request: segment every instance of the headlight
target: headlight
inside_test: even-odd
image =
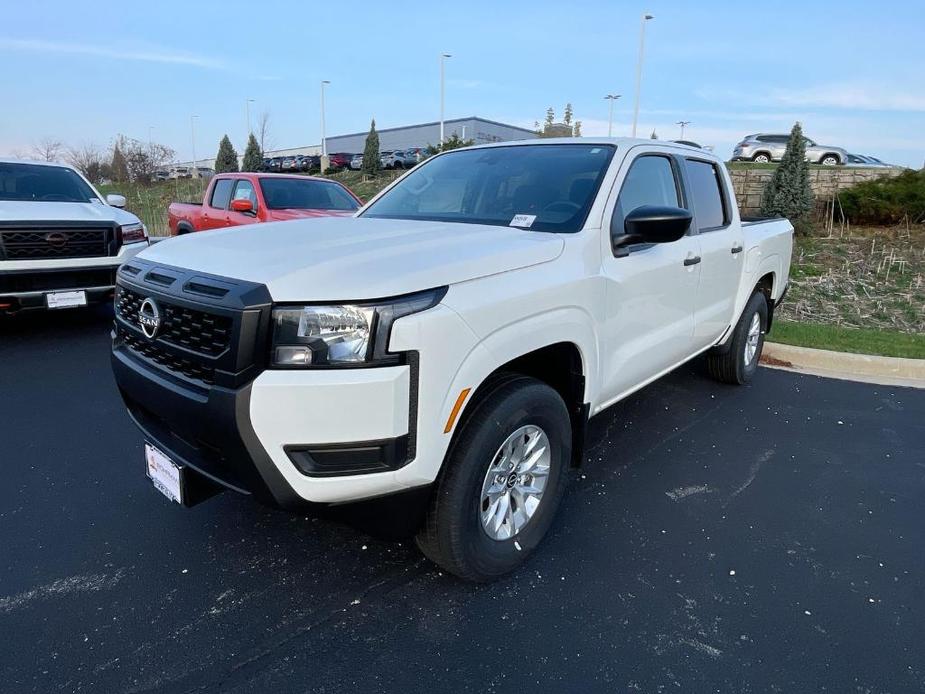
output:
[[[134,224],[122,225],[120,228],[122,240],[123,244],[143,241],[147,239],[147,232],[145,226],[140,223],[132,223]]]
[[[335,367],[398,363],[400,355],[388,353],[387,348],[392,325],[399,318],[428,309],[439,303],[446,291],[445,287],[373,303],[333,305],[282,306],[273,309],[273,339],[270,366],[287,368]]]

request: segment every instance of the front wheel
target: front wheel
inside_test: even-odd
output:
[[[542,382],[524,376],[510,376],[487,386],[490,390],[478,403],[451,446],[433,496],[424,526],[417,538],[417,545],[430,560],[461,578],[481,582],[493,580],[515,569],[526,560],[548,531],[566,487],[571,448],[571,429],[568,409],[557,392]]]
[[[712,377],[722,382],[741,385],[749,382],[757,370],[762,351],[768,323],[768,304],[764,294],[757,290],[751,297],[733,331],[728,351],[724,353],[707,354],[707,367]]]

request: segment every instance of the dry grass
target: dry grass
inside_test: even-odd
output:
[[[791,275],[791,288],[780,314],[783,319],[846,327],[868,328],[915,334],[925,333],[925,226],[904,224],[894,227],[834,228],[827,237],[798,237],[795,242]]]

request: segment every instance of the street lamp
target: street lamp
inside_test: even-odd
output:
[[[246,123],[247,127],[246,136],[248,140],[251,133],[251,124],[249,112],[249,107],[250,103],[254,103],[256,99],[248,98],[245,100],[246,118]]]
[[[680,127],[680,137],[679,139],[683,140],[684,138],[684,130],[687,125],[691,124],[691,121],[680,121],[676,122]]]
[[[445,59],[452,57],[451,54],[442,53],[440,56],[440,144],[444,144],[444,109],[445,87]]]
[[[634,113],[632,129],[632,136],[636,138],[639,106],[644,48],[645,27],[647,21],[653,19],[652,14],[644,13],[641,19],[639,50],[637,62],[637,67],[636,84]]]
[[[196,166],[195,136],[195,126],[194,128],[195,120],[200,116],[196,115],[190,115],[191,133],[191,142],[192,148],[193,168],[197,167]]]
[[[329,80],[322,80],[320,85],[321,101],[321,141],[322,157],[327,157],[325,134],[325,86],[331,83]]]
[[[604,98],[610,102],[609,112],[608,131],[608,137],[612,137],[612,131],[613,113],[614,103],[617,99],[621,98],[621,94],[607,94]]]

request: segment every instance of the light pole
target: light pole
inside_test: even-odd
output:
[[[679,139],[683,140],[684,138],[684,131],[685,127],[691,123],[691,121],[680,121],[676,122],[680,127],[680,137]]]
[[[644,50],[645,27],[647,21],[653,19],[652,14],[644,13],[641,19],[639,50],[637,62],[637,66],[634,113],[632,129],[632,136],[636,138],[641,85],[642,69]]]
[[[246,139],[249,139],[251,132],[251,124],[249,112],[249,107],[250,103],[254,103],[256,99],[248,98],[245,101],[247,131],[246,132]]]
[[[331,83],[329,80],[322,80],[320,85],[321,101],[321,147],[322,157],[327,157],[325,135],[325,86]]]
[[[196,115],[191,115],[190,119],[191,129],[191,141],[193,162],[192,165],[195,170],[196,164],[195,136],[195,126],[194,128],[195,120],[200,116]]]
[[[607,94],[604,98],[610,102],[609,112],[608,131],[608,137],[612,137],[612,131],[613,115],[614,103],[617,99],[621,98],[621,94]]]
[[[442,53],[440,56],[440,144],[444,144],[444,110],[445,88],[445,59],[452,57],[451,54]]]

